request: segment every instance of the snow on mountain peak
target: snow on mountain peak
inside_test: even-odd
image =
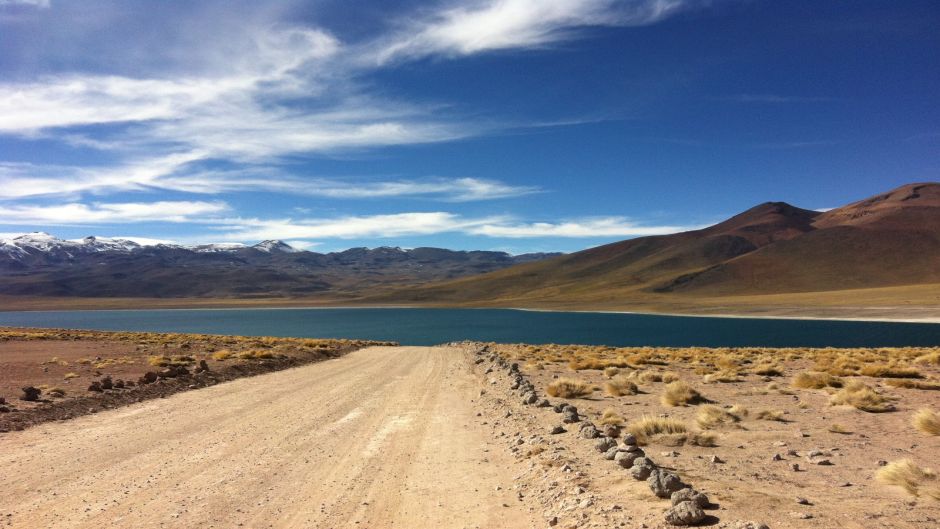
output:
[[[268,253],[278,252],[291,253],[295,253],[301,251],[280,240],[265,240],[251,247],[253,248]]]

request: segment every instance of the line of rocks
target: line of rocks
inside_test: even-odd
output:
[[[551,404],[547,399],[540,398],[535,387],[520,370],[517,363],[511,363],[485,346],[476,351],[476,364],[481,364],[488,360],[493,363],[484,373],[489,374],[498,369],[504,370],[511,379],[510,387],[521,399],[522,404],[530,406],[549,407],[556,413],[562,414],[562,423],[567,424],[579,423],[579,437],[594,441],[594,449],[603,455],[604,459],[613,461],[624,469],[629,470],[632,477],[638,481],[645,481],[654,495],[660,498],[670,500],[671,506],[664,514],[665,522],[675,526],[689,526],[701,523],[709,517],[703,509],[712,505],[707,495],[684,483],[676,473],[660,467],[640,448],[634,435],[630,433],[623,434],[622,446],[618,440],[621,434],[619,426],[605,425],[599,428],[590,421],[583,420],[576,407],[568,403]],[[753,522],[738,522],[731,527],[743,529],[770,529],[765,524]],[[552,428],[549,432],[554,435],[567,432],[566,428],[560,425]]]

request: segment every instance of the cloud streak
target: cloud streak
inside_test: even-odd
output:
[[[68,203],[56,205],[17,205],[0,207],[0,225],[32,225],[77,226],[110,223],[165,222],[177,223],[197,222],[209,215],[222,214],[230,208],[223,202],[183,201],[160,201],[147,203],[95,203],[90,205],[82,203]]]

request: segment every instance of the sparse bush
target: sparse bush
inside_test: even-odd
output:
[[[926,434],[934,436],[940,436],[940,415],[928,408],[922,408],[916,412],[912,419],[912,422],[916,429]]]
[[[828,431],[833,433],[844,434],[848,434],[853,433],[846,428],[846,427],[838,423],[834,423],[829,426]]]
[[[666,417],[656,417],[648,415],[644,416],[628,424],[627,430],[634,435],[640,444],[646,444],[653,438],[662,435],[683,434],[687,433],[688,429],[685,423],[679,420]]]
[[[672,372],[664,372],[661,376],[661,380],[665,383],[669,383],[674,382],[680,380],[680,376],[676,373]]]
[[[65,374],[63,378],[67,380],[68,380],[80,377],[80,375],[76,373],[72,372],[70,372]]]
[[[755,414],[755,418],[759,420],[778,421],[783,422],[784,418],[785,412],[781,410],[761,410]]]
[[[619,374],[620,370],[618,367],[608,367],[604,369],[604,375],[609,378],[613,378],[615,376]]]
[[[890,403],[888,398],[861,382],[856,380],[852,380],[830,398],[830,405],[848,405],[867,412],[882,412],[891,411],[895,408]]]
[[[859,371],[860,375],[872,377],[897,378],[923,378],[918,369],[911,367],[900,367],[881,364],[863,366]]]
[[[775,377],[784,375],[782,369],[777,366],[773,365],[761,365],[763,366],[758,366],[754,369],[754,373],[758,375],[765,376]]]
[[[666,385],[663,394],[660,399],[662,404],[668,406],[677,406],[691,404],[696,404],[705,401],[704,397],[696,390],[683,381],[675,381]]]
[[[600,424],[605,425],[609,425],[622,426],[625,421],[624,417],[616,410],[612,408],[608,408],[604,410],[604,411],[600,420]]]
[[[827,387],[840,388],[844,385],[841,378],[833,376],[828,373],[822,372],[803,372],[796,375],[793,379],[791,386],[803,389],[822,389]]]
[[[918,467],[911,459],[903,459],[890,463],[878,470],[875,476],[876,480],[886,485],[902,487],[907,493],[917,497],[924,495],[940,501],[940,481],[935,473],[930,469]]]
[[[622,375],[617,375],[603,385],[606,393],[611,396],[617,397],[629,395],[636,395],[638,392],[638,388],[636,384],[631,381],[626,377]]]
[[[645,383],[662,382],[663,378],[661,373],[653,371],[635,371],[630,375],[635,377],[640,383]]]
[[[727,425],[731,425],[740,421],[740,417],[728,411],[713,405],[704,405],[699,408],[696,418],[696,422],[701,428],[706,429]]]
[[[742,419],[747,417],[749,415],[749,411],[745,406],[735,404],[728,411],[732,414]]]
[[[730,371],[725,370],[714,373],[707,374],[703,378],[704,383],[732,383],[741,382],[742,380],[736,371]]]
[[[560,378],[548,384],[546,391],[551,397],[568,398],[578,398],[590,395],[595,389],[593,386],[581,380],[566,378]]]
[[[924,354],[914,359],[914,362],[920,364],[932,365],[936,365],[940,366],[940,351],[935,351],[928,353]]]
[[[894,387],[911,389],[926,390],[940,391],[940,381],[931,381],[897,378],[890,378],[884,381],[885,384]]]
[[[212,358],[217,361],[222,361],[226,360],[230,358],[234,355],[231,351],[223,349],[215,352],[212,354]]]

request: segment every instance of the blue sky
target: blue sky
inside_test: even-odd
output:
[[[715,222],[766,200],[781,200],[812,209],[837,206],[908,182],[940,180],[940,4],[934,1],[607,0],[271,1],[0,0],[0,236],[40,230],[72,239],[90,234],[187,242],[246,242],[277,238],[318,251],[385,245],[528,251],[569,251],[636,236],[671,232]]]

